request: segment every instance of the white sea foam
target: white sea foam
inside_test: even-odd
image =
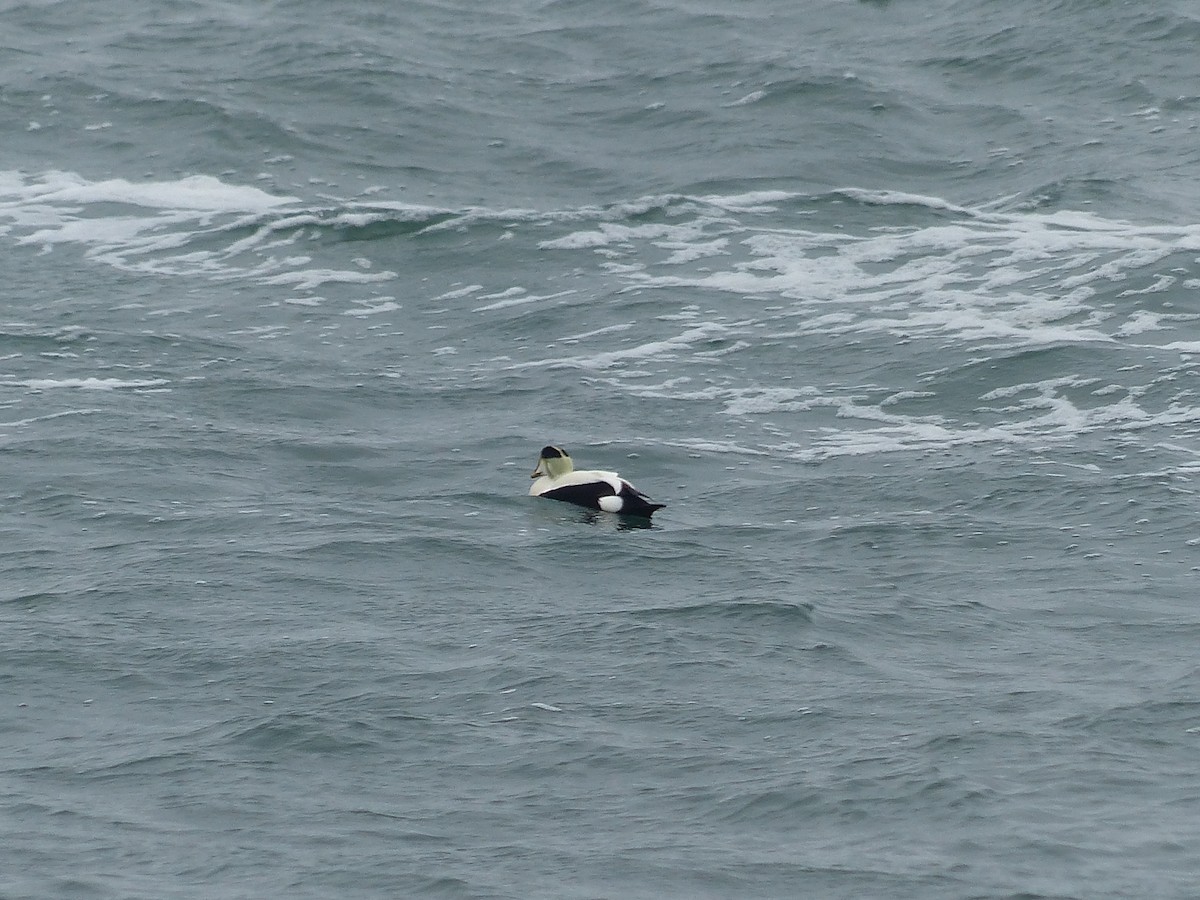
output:
[[[746,456],[770,456],[770,451],[747,446],[731,441],[719,441],[703,439],[686,440],[664,441],[664,446],[671,446],[698,453]]]
[[[599,373],[592,376],[633,396],[717,405],[722,413],[786,440],[774,447],[800,459],[986,444],[1005,446],[1062,441],[1093,432],[1111,433],[1163,426],[1190,427],[1197,419],[1187,395],[1145,384],[1136,365],[1130,378],[1100,382],[1071,373],[1025,384],[982,382],[977,398],[980,408],[947,411],[937,375],[1030,350],[1076,347],[1098,355],[1164,349],[1187,357],[1200,351],[1195,314],[1153,306],[1189,284],[1200,226],[1143,226],[1072,211],[1038,214],[969,208],[939,198],[887,191],[846,189],[832,196],[864,205],[898,209],[884,221],[909,223],[866,226],[856,211],[855,228],[797,228],[812,212],[801,195],[778,193],[730,198],[674,198],[658,208],[665,214],[649,222],[613,221],[605,211],[584,226],[538,242],[544,252],[595,252],[601,269],[645,302],[659,293],[654,323],[687,322],[674,335],[640,322],[620,323],[622,333],[644,328],[651,336],[632,344],[611,325],[560,339],[602,345],[586,355],[562,355],[555,344],[539,358],[509,360],[509,368],[572,367]],[[908,388],[862,394],[838,385],[795,385],[761,380],[763,345],[840,347],[850,357],[855,346],[912,345],[904,357],[938,359],[951,350],[950,365],[934,365]],[[670,368],[695,374],[646,383],[651,359],[674,360]],[[1155,349],[1132,343],[1147,332],[1163,336]],[[749,383],[741,368],[759,373],[758,383]],[[712,368],[718,358],[734,365]]]
[[[924,399],[937,396],[935,392],[927,391],[910,391],[901,391],[887,397],[881,402],[881,406],[887,406],[896,404],[907,400]]]
[[[27,181],[15,173],[4,173],[6,177],[0,178],[0,198],[10,203],[15,201],[37,207],[37,203],[52,207],[106,203],[133,205],[152,209],[215,212],[245,212],[264,213],[296,202],[294,197],[270,195],[254,187],[230,185],[210,176],[190,176],[175,181],[135,183],[120,179],[91,182],[73,173],[51,171],[43,174],[35,181]]]
[[[748,105],[759,101],[767,96],[766,91],[760,90],[756,90],[738,99],[722,105],[729,108]]]
[[[774,210],[777,204],[803,196],[794,192],[776,191],[753,191],[731,195],[707,195],[697,198],[703,204],[722,210],[744,212],[768,212]]]
[[[169,383],[166,379],[125,380],[114,378],[87,377],[83,378],[49,379],[9,380],[0,381],[0,387],[22,387],[33,390],[73,389],[107,391],[122,389],[139,389],[158,388]]]
[[[598,370],[607,369],[627,362],[656,358],[670,359],[699,343],[726,337],[738,328],[740,324],[707,323],[687,330],[673,337],[650,341],[623,349],[603,352],[585,356],[555,357],[515,364],[505,367],[510,369],[537,368],[541,367],[556,368],[577,368]]]
[[[364,272],[372,263],[359,256],[347,270],[312,265],[309,254],[276,256],[274,252],[296,243],[303,229],[357,227],[398,217],[421,221],[437,211],[400,204],[347,205],[335,211],[301,207],[296,197],[268,193],[256,187],[229,184],[210,176],[192,176],[171,181],[137,183],[122,179],[91,181],[70,173],[49,172],[32,179],[19,173],[0,172],[0,223],[15,243],[39,247],[46,253],[60,247],[78,247],[92,260],[123,270],[169,276],[200,276],[220,280],[248,278],[309,292],[327,283],[368,284],[395,278],[395,272]]]
[[[1026,394],[1011,404],[991,410],[995,421],[989,423],[955,422],[940,416],[910,416],[887,413],[882,407],[847,398],[820,397],[807,402],[810,408],[833,405],[838,418],[854,423],[853,427],[819,429],[803,446],[793,442],[779,447],[782,453],[807,462],[844,456],[900,452],[918,452],[983,444],[1040,446],[1072,442],[1089,433],[1129,433],[1156,428],[1177,428],[1200,425],[1200,406],[1175,404],[1155,413],[1140,405],[1134,392],[1124,390],[1114,402],[1083,408],[1064,394],[1063,389],[1094,384],[1096,379],[1065,378],[1013,386],[987,393],[992,399]],[[780,411],[759,409],[754,412]]]
[[[836,191],[837,194],[863,203],[881,205],[909,205],[922,206],[936,210],[944,210],[971,216],[979,215],[979,211],[954,204],[942,198],[896,191],[882,190],[871,190],[855,188],[844,188]]]
[[[406,205],[340,203],[318,206],[205,177],[144,184],[52,173],[36,178],[0,172],[0,225],[9,241],[50,249],[76,247],[96,262],[132,270],[224,280],[246,279],[282,289],[279,306],[318,305],[322,286],[370,289],[401,276],[376,266],[360,249],[332,264],[325,230],[366,228],[378,222],[413,221],[421,232],[496,230],[548,255],[548,271],[564,253],[574,273],[604,283],[615,312],[486,361],[497,369],[575,368],[630,395],[712,405],[740,428],[756,428],[775,451],[802,459],[979,444],[1054,441],[1094,431],[1116,432],[1158,427],[1193,428],[1197,420],[1182,371],[1156,377],[1137,357],[1164,351],[1186,361],[1200,352],[1197,316],[1174,295],[1193,290],[1200,226],[1145,226],[1067,210],[1046,214],[966,207],[937,197],[849,188],[817,199],[779,190],[722,196],[653,195],[606,206],[546,211],[469,209],[454,211]],[[1112,358],[1111,377],[1089,382],[1070,372],[1039,380],[978,380],[976,394],[948,411],[940,379],[990,359],[1064,347]],[[805,352],[835,352],[851,363],[862,346],[878,353],[901,343],[921,374],[878,390],[790,381]],[[423,298],[422,312],[466,298],[485,327],[513,308],[565,313],[585,292],[464,281]],[[370,296],[343,298],[346,314],[361,319],[400,310],[394,298]],[[133,385],[78,378],[77,389],[110,390]],[[830,209],[847,209],[846,226],[830,224]],[[37,388],[70,384],[49,379]]]
[[[634,225],[606,222],[600,222],[595,230],[579,231],[560,238],[543,241],[539,245],[540,249],[563,250],[592,249],[617,245],[633,246],[642,243],[669,240],[678,248],[700,234],[699,228],[693,225],[655,224]]]
[[[20,420],[0,422],[0,428],[15,428],[37,423],[69,417],[102,414],[104,410],[97,408],[85,408],[83,409],[72,409],[43,415],[35,416]]]
[[[327,269],[308,269],[281,273],[261,278],[264,284],[287,285],[300,290],[314,290],[325,284],[331,283],[350,284],[371,284],[390,280],[396,277],[396,272],[383,271],[375,273],[366,273],[347,270]]]
[[[391,298],[381,298],[375,302],[366,302],[362,305],[349,309],[344,312],[345,315],[360,317],[370,316],[402,309],[401,305],[397,303]]]
[[[486,312],[518,306],[540,303],[545,301],[558,299],[577,293],[573,289],[549,294],[539,295],[529,294],[522,288],[512,288],[499,294],[485,295],[477,298],[483,300],[495,297],[505,298],[483,306],[475,308],[474,312]]]
[[[1126,289],[1132,295],[1165,292],[1174,280],[1151,270],[1173,254],[1190,251],[1200,233],[1196,227],[1134,227],[1082,214],[1041,216],[978,213],[930,198],[884,192],[842,192],[875,203],[914,204],[964,215],[962,222],[904,229],[891,228],[854,234],[784,229],[745,229],[735,254],[727,222],[700,215],[685,223],[623,228],[603,223],[596,229],[542,242],[542,248],[619,250],[630,241],[630,259],[649,244],[671,251],[656,262],[627,262],[622,276],[643,289],[699,291],[791,301],[775,319],[795,321],[795,334],[886,332],[902,337],[942,336],[989,349],[1076,342],[1108,342],[1134,333],[1149,322],[1138,309],[1123,331],[1118,311],[1095,306],[1092,299],[1104,284],[1145,272],[1150,283]],[[693,273],[671,272],[678,263],[729,256],[730,264]],[[715,226],[722,235],[714,238],[704,230]]]
[[[482,284],[473,284],[463,287],[454,289],[443,293],[435,297],[431,298],[433,302],[437,302],[465,297],[484,289]]]
[[[586,332],[570,335],[559,339],[563,342],[575,342],[603,335],[616,333],[626,331],[636,327],[636,323],[632,322],[626,322],[603,327]]]

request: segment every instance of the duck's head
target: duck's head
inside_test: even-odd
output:
[[[545,476],[556,478],[569,473],[573,471],[573,463],[567,452],[562,448],[548,445],[541,450],[537,466],[530,477],[535,478]]]

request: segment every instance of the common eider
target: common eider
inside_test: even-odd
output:
[[[530,495],[558,500],[597,510],[649,518],[656,510],[664,508],[665,504],[656,503],[614,472],[591,470],[576,470],[568,453],[560,447],[546,446],[541,451],[539,461],[531,477],[536,479],[529,490]]]

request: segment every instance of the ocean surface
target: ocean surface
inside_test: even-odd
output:
[[[0,899],[231,898],[682,898],[1196,898],[1200,888],[1200,8],[1194,1],[608,0],[317,2],[7,0],[0,16]],[[581,467],[617,470],[666,507],[651,525],[526,496],[540,447],[562,444]]]

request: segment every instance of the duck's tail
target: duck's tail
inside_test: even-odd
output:
[[[651,518],[655,511],[665,508],[666,504],[652,502],[645,500],[640,497],[633,497],[626,501],[625,505],[620,512],[623,514]]]

